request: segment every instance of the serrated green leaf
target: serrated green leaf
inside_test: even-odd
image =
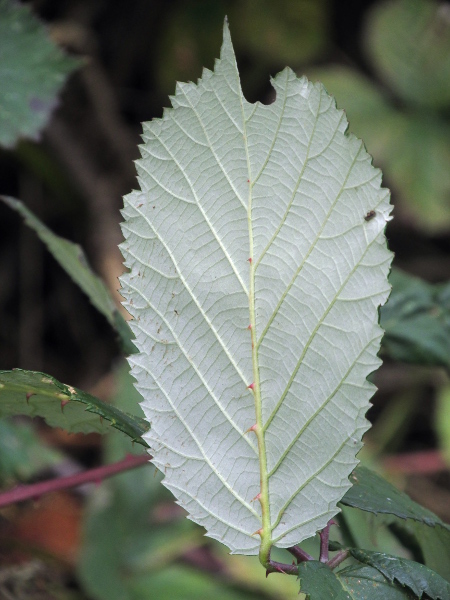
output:
[[[387,83],[404,99],[412,103],[438,108],[446,108],[450,101],[450,21],[448,4],[432,0],[393,0],[377,4],[369,16],[367,29],[364,38],[374,66]]]
[[[443,521],[432,512],[413,501],[404,493],[400,491],[379,475],[363,466],[358,466],[349,477],[352,486],[341,500],[342,504],[377,514],[390,514],[403,519],[412,519],[423,523],[431,527],[438,525],[450,530],[450,526],[446,525]]]
[[[306,594],[307,600],[404,600],[417,598],[407,591],[401,589],[387,581],[375,568],[365,567],[349,567],[339,572],[333,571],[323,563],[316,561],[307,561],[299,565],[300,591]]]
[[[381,173],[373,167],[361,141],[346,135],[347,121],[320,84],[314,85],[285,68],[272,82],[278,98],[269,106],[248,103],[243,96],[229,32],[226,25],[221,56],[213,72],[205,70],[198,84],[178,84],[172,107],[161,119],[145,125],[141,160],[137,162],[141,189],[125,198],[122,250],[129,270],[121,280],[140,354],[129,358],[143,401],[142,407],[153,428],[146,437],[156,464],[165,474],[164,482],[193,519],[234,552],[256,554],[260,545],[254,531],[260,530],[262,561],[267,560],[269,546],[288,547],[314,535],[338,511],[336,505],[350,485],[348,479],[368,423],[364,416],[375,388],[365,378],[381,364],[377,357],[382,331],[377,324],[377,310],[390,293],[387,278],[391,260],[383,232],[391,210],[388,191],[380,188]]]
[[[59,427],[74,433],[105,433],[110,429],[102,422],[103,418],[113,427],[121,431],[138,443],[146,445],[141,436],[148,430],[148,424],[144,419],[128,414],[113,406],[93,396],[75,388],[61,383],[54,378],[44,373],[16,369],[12,371],[0,371],[0,417],[15,415],[26,415],[30,417],[42,417],[51,427]]]
[[[391,584],[385,577],[374,568],[367,566],[352,566],[339,571],[337,575],[342,584],[348,592],[352,600],[417,600],[416,596],[408,590]]]
[[[352,596],[347,591],[337,576],[336,573],[323,563],[316,561],[307,561],[299,565],[300,591],[306,594],[307,600],[352,600]]]
[[[383,339],[383,351],[393,359],[417,364],[434,365],[450,367],[450,306],[447,299],[450,291],[450,285],[433,285],[396,269],[391,272],[389,280],[392,286],[392,291],[389,300],[380,312],[380,324],[385,330],[385,335]]]
[[[117,333],[124,353],[131,354],[137,350],[132,341],[132,334],[128,325],[121,315],[111,295],[104,282],[93,271],[81,246],[63,238],[55,234],[49,229],[20,201],[12,197],[0,195],[0,199],[12,209],[19,213],[29,227],[33,229],[59,264],[88,297],[95,308],[104,315]]]
[[[343,498],[341,504],[379,515],[393,515],[392,524],[406,530],[416,538],[417,543],[423,554],[425,564],[443,577],[448,577],[448,567],[450,559],[450,525],[446,524],[436,515],[412,500],[377,474],[364,467],[358,466],[349,478],[353,485]],[[394,516],[400,520],[395,522]]]
[[[0,146],[11,147],[15,145],[19,137],[37,138],[41,130],[46,124],[51,113],[57,104],[57,96],[69,73],[79,65],[79,61],[65,55],[50,39],[43,24],[33,15],[29,7],[13,0],[0,0]]]
[[[378,552],[372,552],[355,548],[350,548],[349,551],[353,557],[359,561],[375,568],[392,583],[396,582],[402,586],[410,590],[420,599],[425,595],[434,600],[448,600],[450,597],[450,584],[439,575],[424,565],[413,561]]]

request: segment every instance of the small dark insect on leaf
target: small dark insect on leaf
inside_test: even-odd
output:
[[[367,221],[369,221],[376,216],[376,212],[373,210],[372,210],[368,212],[364,218]]]

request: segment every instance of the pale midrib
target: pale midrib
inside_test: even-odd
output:
[[[347,378],[356,364],[367,349],[373,342],[372,338],[363,348],[351,364],[333,391],[326,399],[321,406],[316,409],[303,426],[286,449],[280,457],[276,464],[269,473],[268,475],[269,479],[278,469],[288,454],[300,437],[313,421],[335,396],[345,383]]]
[[[225,247],[206,214],[195,191],[194,186],[181,166],[175,158],[173,154],[156,134],[153,134],[155,139],[157,139],[161,145],[166,151],[172,159],[174,163],[187,182],[195,199],[198,208],[209,227],[211,232],[219,245],[230,265],[247,297],[249,293],[231,257],[228,253]]]
[[[377,235],[366,248],[360,258],[351,270],[340,287],[336,292],[332,300],[309,337],[306,343],[299,359],[281,397],[264,426],[265,431],[270,425],[270,424],[276,415],[288,392],[292,384],[306,354],[306,353],[318,330],[334,305],[340,294],[354,273],[360,266],[361,262],[368,251],[379,236]]]
[[[176,406],[170,398],[170,396],[155,377],[151,370],[147,366],[143,367],[139,366],[148,373],[152,378],[161,392],[164,396],[174,412],[189,434],[203,457],[204,462],[206,463],[222,484],[239,503],[246,508],[255,516],[259,518],[258,514],[249,503],[238,494],[221,474],[213,464],[208,456],[204,451],[201,444],[192,430],[180,413]]]
[[[262,527],[258,532],[260,539],[259,560],[265,567],[270,559],[270,553],[272,545],[269,489],[265,435],[262,423],[262,404],[260,383],[258,353],[256,346],[256,320],[255,297],[255,271],[253,261],[254,244],[253,239],[252,210],[252,175],[248,144],[248,138],[242,92],[238,73],[237,75],[240,92],[239,100],[241,105],[243,128],[244,133],[243,137],[245,148],[249,183],[248,190],[248,211],[247,215],[249,239],[249,275],[250,279],[249,292],[250,332],[252,351],[252,364],[254,381],[252,382],[255,405],[256,421],[255,433],[258,441],[258,446],[260,473],[260,487],[259,500],[261,508],[261,517]]]
[[[362,141],[360,147],[357,151],[342,185],[339,192],[331,205],[329,210],[309,249],[286,288],[265,327],[260,337],[257,342],[258,349],[272,323],[287,295],[292,287],[310,255],[314,249],[330,217],[344,190],[344,186],[348,179],[363,146]]]
[[[154,233],[159,242],[162,244],[171,260],[179,279],[184,286],[200,313],[206,322],[218,341],[228,359],[230,364],[234,369],[246,387],[248,384],[244,375],[238,365],[234,360],[224,341],[222,339],[198,300],[188,283],[185,279],[177,265],[175,258],[169,248],[148,218],[136,206],[135,209],[147,223]],[[140,262],[144,264],[141,258],[135,257]]]
[[[179,348],[194,371],[212,399],[218,408],[230,424],[255,452],[257,452],[254,446],[242,430],[234,421],[224,408],[203,376],[185,349],[179,338],[175,333],[173,329],[167,320],[160,311],[158,311],[144,295],[144,294],[129,282],[128,280],[127,283],[128,287],[136,292],[146,303],[162,320],[170,331]]]

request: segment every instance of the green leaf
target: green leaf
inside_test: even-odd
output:
[[[59,462],[62,458],[57,451],[45,445],[39,438],[32,427],[24,423],[15,423],[8,419],[0,419],[0,485],[10,484],[16,480],[25,481],[39,472],[52,466]]]
[[[399,600],[412,599],[416,597],[390,584],[376,569],[368,567],[350,567],[338,572],[333,571],[326,565],[317,561],[307,561],[299,565],[300,591],[307,594],[307,600]]]
[[[446,528],[450,531],[450,526],[446,525],[442,520],[433,513],[412,500],[404,493],[400,491],[379,475],[363,466],[358,466],[350,476],[350,481],[353,485],[341,500],[342,504],[377,514],[390,514],[403,519],[412,519],[433,527],[437,525]]]
[[[439,389],[437,394],[436,403],[435,417],[434,419],[436,432],[438,436],[440,448],[448,464],[450,465],[450,385],[448,384]]]
[[[323,563],[316,561],[307,561],[299,565],[300,592],[306,593],[308,600],[351,600],[352,598],[339,579],[335,572]]]
[[[450,525],[446,524],[436,515],[413,501],[405,494],[393,486],[377,474],[364,467],[358,466],[349,478],[353,485],[341,501],[342,505],[359,509],[383,517],[380,522],[371,524],[372,526],[389,525],[394,532],[399,529],[405,531],[409,537],[413,537],[422,554],[424,564],[444,578],[448,578],[448,566],[450,562]],[[360,533],[364,533],[364,526],[360,525],[356,536],[361,538]],[[370,541],[376,541],[376,536],[372,530]],[[362,540],[353,540],[351,545]],[[345,512],[343,517],[347,519]]]
[[[380,311],[380,322],[386,333],[383,339],[383,349],[391,358],[411,363],[444,366],[448,368],[450,364],[450,304],[448,300],[450,293],[450,284],[443,285],[433,285],[396,269],[391,272],[390,279],[392,286],[392,292],[388,302]]]
[[[405,100],[415,104],[438,108],[446,108],[450,102],[450,21],[448,4],[430,0],[396,0],[377,4],[369,16],[367,29],[364,38],[374,66],[389,85]]]
[[[348,591],[352,600],[417,600],[417,597],[406,589],[402,589],[388,582],[385,577],[374,568],[367,566],[362,567],[358,565],[348,567],[340,571],[337,575],[342,584]]]
[[[141,160],[137,162],[141,189],[125,197],[122,251],[130,271],[122,277],[123,291],[140,354],[129,358],[143,401],[142,407],[152,427],[146,438],[151,448],[154,464],[165,473],[164,483],[196,522],[236,553],[257,554],[260,545],[256,531],[260,530],[263,563],[271,546],[288,547],[314,535],[338,510],[336,505],[350,485],[348,479],[368,423],[364,416],[375,389],[365,378],[381,364],[377,356],[382,333],[378,323],[378,309],[390,292],[387,277],[392,257],[386,247],[384,229],[391,210],[388,191],[380,188],[382,174],[373,167],[361,141],[345,134],[348,122],[320,84],[314,85],[285,68],[272,82],[278,98],[269,106],[248,103],[243,96],[229,32],[226,25],[221,56],[213,72],[206,70],[198,84],[178,84],[172,105],[161,120],[145,125]]]
[[[19,137],[38,138],[40,132],[47,122],[57,103],[57,96],[69,73],[79,65],[79,61],[65,55],[50,39],[45,28],[32,13],[29,7],[12,0],[0,0],[0,145],[13,148]]]
[[[450,597],[450,584],[436,573],[424,565],[413,561],[378,552],[372,552],[355,548],[350,548],[349,551],[353,557],[359,561],[375,568],[392,583],[395,581],[402,586],[411,590],[418,598],[422,598],[425,594],[434,600],[448,600]]]
[[[342,542],[345,547],[352,547],[365,548],[368,550],[377,552],[381,551],[398,556],[402,556],[406,558],[411,558],[409,547],[405,541],[405,535],[403,535],[403,544],[399,539],[397,526],[393,532],[390,525],[394,520],[396,525],[401,522],[403,533],[405,523],[414,523],[414,521],[403,521],[391,515],[377,515],[357,509],[346,506],[342,506],[342,510],[339,515],[340,527],[339,532],[342,536]],[[427,525],[420,525],[425,529],[430,529]],[[412,541],[412,536],[408,535],[408,542]],[[414,549],[417,550],[417,543]],[[419,556],[414,559],[417,560]]]
[[[450,560],[450,527],[446,524],[436,526],[432,528],[424,525],[416,521],[408,521],[406,529],[408,533],[412,533],[414,536],[423,556],[423,561],[425,565],[442,576],[450,582],[450,574],[449,570]]]
[[[127,354],[134,353],[136,349],[132,341],[132,334],[128,325],[121,315],[105,284],[92,270],[83,250],[79,245],[62,238],[51,231],[20,201],[12,197],[0,195],[0,199],[12,209],[19,213],[29,227],[33,229],[59,264],[88,297],[95,308],[103,314],[118,334],[123,351]]]
[[[43,373],[16,369],[12,371],[0,371],[0,417],[15,415],[26,415],[32,417],[42,417],[51,427],[60,427],[70,432],[93,433],[106,433],[109,429],[102,423],[102,419],[107,420],[112,427],[121,431],[138,443],[146,445],[141,436],[148,430],[148,424],[144,419],[128,414],[113,406],[89,394],[70,386],[61,383],[54,378]]]

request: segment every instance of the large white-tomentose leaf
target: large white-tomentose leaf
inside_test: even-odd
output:
[[[387,277],[391,259],[383,234],[390,210],[388,190],[380,189],[381,172],[374,169],[361,141],[346,135],[347,121],[321,84],[313,84],[286,69],[273,80],[277,100],[269,106],[248,103],[243,96],[227,25],[221,55],[213,73],[206,69],[198,83],[178,84],[172,105],[163,118],[144,125],[142,157],[137,163],[141,189],[125,197],[122,251],[130,271],[121,279],[139,354],[129,358],[143,401],[142,406],[152,426],[145,439],[150,444],[153,461],[165,474],[164,482],[193,519],[234,552],[256,554],[261,543],[265,558],[271,545],[287,547],[315,534],[338,511],[336,504],[350,486],[348,476],[357,463],[355,457],[368,424],[364,416],[375,388],[365,378],[381,364],[377,356],[382,332],[378,324],[378,309],[389,293]]]

